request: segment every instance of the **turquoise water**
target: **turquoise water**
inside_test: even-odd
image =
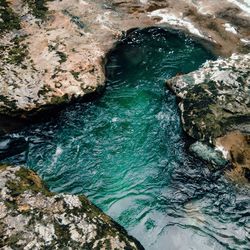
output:
[[[41,175],[52,191],[86,195],[97,205],[121,224],[149,250],[206,249],[249,249],[250,215],[250,197],[246,190],[238,189],[227,181],[220,172],[211,172],[204,163],[190,155],[187,150],[189,140],[182,131],[175,97],[165,87],[165,80],[179,73],[186,73],[197,69],[208,59],[213,59],[212,55],[200,46],[184,36],[157,29],[150,29],[132,33],[110,53],[107,65],[107,87],[104,94],[96,100],[88,103],[79,103],[69,106],[56,117],[47,123],[34,125],[18,134],[9,135],[8,139],[18,138],[22,141],[26,141],[25,152],[8,160],[15,162],[22,161]]]

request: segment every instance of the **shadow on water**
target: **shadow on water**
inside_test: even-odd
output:
[[[131,234],[139,239],[146,249],[198,249],[249,249],[250,232],[250,198],[248,190],[237,188],[226,180],[220,172],[210,171],[203,162],[188,154],[187,146],[190,142],[181,129],[178,110],[175,97],[165,87],[164,81],[179,73],[186,73],[197,69],[208,59],[213,59],[212,55],[198,44],[180,34],[154,28],[145,30],[134,30],[109,53],[106,67],[108,80],[105,94],[97,100],[87,103],[76,103],[68,107],[50,122],[34,125],[19,133],[9,135],[1,140],[0,147],[8,149],[11,139],[20,140],[24,152],[4,160],[16,163],[22,162],[39,173],[49,186],[52,191],[78,194],[84,193],[96,204],[126,228]]]

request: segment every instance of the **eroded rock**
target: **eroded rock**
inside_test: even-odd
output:
[[[233,168],[227,172],[227,175],[230,179],[235,180],[238,182],[245,183],[250,182],[250,135],[248,134],[242,134],[242,133],[238,131],[228,132],[225,136],[216,139],[216,147],[224,153],[225,158],[229,159],[232,162]]]
[[[216,61],[209,61],[200,69],[194,72],[185,75],[177,76],[167,81],[168,85],[181,100],[179,105],[180,107],[183,126],[184,130],[193,138],[210,143],[214,143],[215,139],[226,134],[227,132],[237,130],[249,134],[250,132],[250,89],[250,54],[244,55],[236,54],[227,59],[219,59]]]
[[[84,196],[80,196],[65,194],[54,194],[48,191],[38,176],[32,171],[19,167],[11,167],[3,164],[0,169],[0,248],[4,247],[10,249],[132,249],[143,249],[139,242],[127,234],[125,230],[99,209],[89,202]]]
[[[194,72],[184,75],[179,76],[167,81],[168,85],[179,98],[180,100],[179,106],[181,111],[181,118],[184,130],[195,139],[215,146],[223,153],[224,157],[232,162],[234,169],[229,175],[233,179],[237,179],[242,181],[242,179],[249,179],[250,163],[249,159],[250,151],[249,137],[250,133],[250,54],[243,55],[235,54],[227,59],[219,59],[216,61],[209,61],[200,69]]]
[[[0,51],[0,114],[22,117],[31,116],[42,110],[46,110],[51,107],[57,106],[99,91],[103,88],[105,80],[104,66],[106,53],[113,47],[115,42],[123,36],[125,32],[133,28],[143,28],[151,26],[157,26],[167,28],[181,29],[195,37],[219,54],[228,55],[236,51],[247,50],[250,39],[249,29],[250,21],[247,4],[237,4],[241,1],[229,1],[217,2],[209,0],[203,1],[175,0],[177,1],[133,0],[116,1],[102,0],[93,1],[87,0],[63,0],[47,1],[13,0],[8,2],[2,0],[0,14],[0,38],[1,42]]]

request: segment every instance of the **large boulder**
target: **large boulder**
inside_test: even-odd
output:
[[[130,250],[143,249],[140,243],[132,237],[128,235],[126,231],[109,217],[88,201],[86,197],[66,194],[56,194],[49,192],[40,179],[33,171],[20,167],[12,167],[5,165],[0,165],[0,248],[7,249],[105,249],[125,249]]]
[[[183,126],[184,130],[192,137],[199,140],[213,143],[216,138],[225,135],[227,132],[237,130],[243,133],[250,133],[250,54],[244,55],[236,54],[227,59],[219,59],[215,61],[206,62],[204,66],[198,70],[185,75],[177,76],[167,81],[168,85],[181,100],[180,107]]]
[[[178,96],[183,128],[188,135],[199,141],[216,146],[223,154],[225,158],[231,160],[235,170],[228,175],[234,179],[242,179],[242,175],[245,179],[250,180],[250,139],[249,141],[250,130],[250,54],[243,55],[241,54],[234,54],[229,58],[206,62],[204,66],[198,70],[185,75],[179,75],[167,81],[169,88]]]

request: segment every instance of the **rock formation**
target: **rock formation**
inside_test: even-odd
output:
[[[250,7],[246,1],[234,0],[217,1],[211,0],[196,1],[186,0],[165,1],[153,0],[57,0],[53,1],[41,0],[0,0],[0,135],[25,123],[27,118],[56,107],[101,91],[105,84],[105,56],[115,43],[134,28],[143,28],[151,26],[181,30],[198,40],[218,55],[229,56],[233,53],[249,53],[250,43]],[[43,185],[40,179],[31,171],[18,167],[0,166],[0,247],[6,246],[10,249],[32,249],[36,248],[61,249],[65,247],[69,249],[105,249],[142,249],[141,245],[131,237],[119,226],[82,196],[52,194]],[[184,76],[178,76],[169,82],[173,90],[181,99],[182,120],[185,131],[195,139],[216,145],[234,163],[234,172],[246,179],[250,179],[249,154],[249,62],[250,56],[237,54],[228,59],[220,59],[215,62],[208,62],[202,69]],[[231,177],[237,175],[230,172]]]
[[[250,85],[250,54],[245,55],[234,55],[227,59],[219,59],[215,61],[208,61],[203,67],[196,71],[170,79],[167,83],[179,98],[181,98],[180,108],[182,113],[182,121],[184,129],[189,135],[196,139],[206,141],[212,143],[214,139],[223,135],[228,131],[238,130],[244,133],[250,133]]]
[[[212,0],[200,1],[178,0],[174,1],[132,0],[119,1],[99,0],[95,1],[85,0],[60,0],[51,1],[13,0],[9,1],[1,0],[0,19],[0,38],[1,42],[0,51],[0,114],[9,116],[26,118],[35,114],[39,111],[67,103],[75,99],[81,98],[91,93],[97,92],[102,89],[105,83],[105,74],[104,69],[106,53],[113,47],[115,42],[119,39],[129,30],[133,28],[142,28],[152,26],[181,29],[195,37],[219,54],[229,55],[233,52],[247,50],[250,43],[250,19],[249,15],[250,9],[248,5],[244,5],[239,1],[230,0],[216,3]]]
[[[40,178],[32,171],[19,167],[10,167],[6,165],[1,165],[0,171],[0,248],[5,247],[4,249],[100,249],[144,249],[133,237],[127,235],[126,231],[109,217],[87,200],[84,196],[80,196],[65,194],[54,194],[49,192],[43,184]]]
[[[219,59],[215,61],[208,61],[203,67],[196,71],[185,75],[177,76],[167,81],[168,85],[180,99],[179,105],[181,112],[181,117],[184,130],[193,138],[206,143],[215,145],[223,153],[226,158],[231,160],[238,173],[243,173],[246,178],[249,179],[250,164],[249,160],[250,154],[250,145],[249,141],[250,129],[250,54],[242,55],[236,54],[227,59]]]

